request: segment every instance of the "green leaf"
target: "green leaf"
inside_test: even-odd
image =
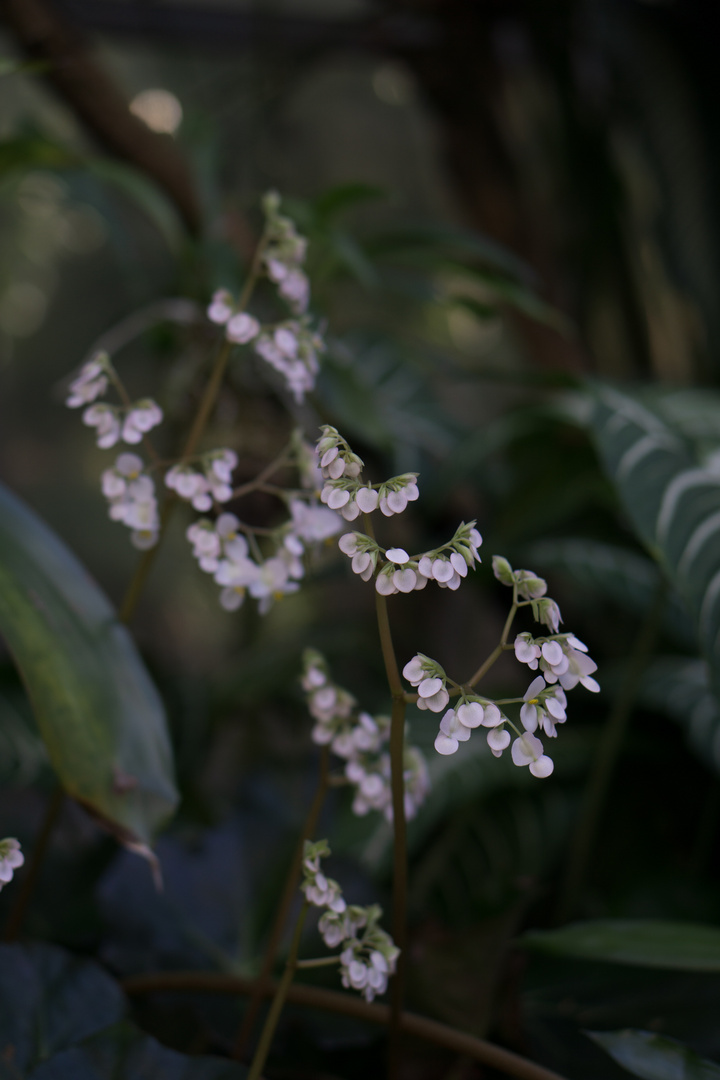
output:
[[[615,920],[609,919],[574,923],[556,930],[528,932],[519,939],[519,943],[532,949],[557,955],[645,967],[701,972],[720,972],[720,928],[700,924],[658,920]]]
[[[711,687],[707,665],[704,660],[684,657],[664,656],[651,664],[644,673],[638,696],[639,703],[668,716],[685,729],[690,744],[703,762],[720,772],[720,708]]]
[[[84,162],[85,170],[108,185],[117,189],[139,208],[154,224],[164,239],[169,249],[175,253],[179,250],[183,242],[184,232],[180,218],[174,206],[159,187],[138,170],[121,162],[106,158],[92,158]]]
[[[650,1032],[638,1030],[626,1030],[611,1032],[585,1032],[589,1037],[600,1046],[622,1067],[643,1080],[720,1080],[720,1066],[701,1057],[680,1042]]]
[[[207,1080],[243,1080],[249,1072],[245,1066],[223,1059],[206,1056],[198,1057],[186,1055],[166,1047],[153,1038],[142,1033],[130,1023],[123,1022],[86,1040],[79,1045],[66,1049],[43,1063],[28,1076],[28,1080],[132,1080]]]
[[[363,203],[380,199],[387,196],[386,190],[378,186],[359,182],[350,182],[334,186],[321,194],[314,202],[313,207],[318,222],[326,223],[338,215]]]
[[[574,584],[585,587],[639,617],[650,609],[655,600],[662,577],[656,564],[642,554],[620,546],[587,538],[542,541],[531,545],[526,550],[527,562],[542,573],[547,570],[566,571],[571,577]],[[694,649],[696,640],[695,626],[677,595],[671,594],[667,600],[663,617],[663,631],[680,646]]]
[[[95,963],[75,957],[64,950],[50,945],[36,943],[31,945],[0,945],[0,1060],[7,1060],[23,1076],[43,1059],[115,1023],[123,1017],[126,1008],[124,996],[118,984]]]
[[[59,538],[23,503],[0,484],[0,628],[27,689],[51,762],[67,792],[106,820],[121,836],[135,838],[146,844],[171,815],[178,801],[173,772],[172,754],[163,705],[126,628],[120,625],[108,600]]]
[[[591,424],[602,461],[617,490],[626,512],[639,537],[662,567],[692,614],[697,626],[700,647],[709,661],[715,693],[720,697],[720,499],[720,472],[672,423],[638,398],[604,385],[596,385],[592,392],[594,407]]]
[[[443,224],[432,223],[406,227],[383,233],[371,239],[366,245],[366,251],[372,257],[385,257],[392,258],[408,253],[414,260],[426,253],[437,261],[443,252],[455,252],[474,259],[486,265],[500,269],[522,280],[531,280],[533,275],[529,267],[510,251],[488,237],[476,232]]]

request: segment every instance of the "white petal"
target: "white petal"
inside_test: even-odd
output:
[[[459,744],[457,740],[440,733],[436,737],[434,744],[436,751],[442,755],[449,755],[456,752]]]

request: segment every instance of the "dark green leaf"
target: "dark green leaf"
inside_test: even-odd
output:
[[[93,962],[77,958],[61,949],[45,944],[0,946],[0,1059],[9,1062],[23,1076],[40,1061],[117,1022],[125,1013],[125,999],[117,983]]]
[[[219,1058],[189,1056],[165,1047],[155,1039],[140,1032],[129,1023],[121,1023],[88,1039],[81,1044],[65,1050],[44,1062],[29,1075],[28,1080],[124,1080],[230,1080],[243,1080],[247,1075],[247,1067]]]
[[[556,930],[530,932],[523,935],[519,942],[529,948],[558,955],[646,967],[702,972],[720,972],[720,928],[698,924],[656,920],[613,920],[609,919],[575,923]]]
[[[322,193],[314,203],[314,210],[318,221],[325,223],[339,214],[360,204],[386,197],[387,192],[381,187],[360,182],[350,182],[343,184],[337,185]]]
[[[715,694],[720,695],[720,498],[720,474],[714,464],[703,460],[700,451],[658,412],[635,397],[607,386],[597,385],[593,395],[595,405],[591,423],[602,461],[619,494],[629,518],[638,535],[661,565],[692,613],[697,625],[700,645],[710,664]]]
[[[105,158],[94,158],[86,161],[83,166],[91,174],[108,185],[117,189],[141,210],[154,224],[171,250],[176,251],[180,248],[184,234],[182,224],[174,206],[161,189],[141,172],[121,162]]]
[[[707,665],[704,660],[684,657],[664,656],[651,664],[644,674],[638,697],[640,703],[672,718],[685,729],[690,743],[704,763],[712,765],[716,771],[720,771],[720,708],[711,687]]]
[[[119,624],[111,605],[74,556],[38,517],[6,489],[0,486],[0,628],[25,684],[52,763],[66,791],[126,834],[147,844],[172,813],[179,798],[174,784],[172,754],[163,705],[126,628]]]
[[[585,1032],[621,1066],[643,1080],[720,1080],[720,1066],[701,1057],[680,1042],[647,1031],[626,1030],[611,1032]]]

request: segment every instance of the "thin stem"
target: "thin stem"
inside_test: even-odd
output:
[[[565,1080],[562,1076],[512,1052],[428,1018],[406,1012],[401,1017],[402,1030],[406,1034],[469,1056],[473,1059],[520,1080]],[[157,992],[178,992],[191,991],[235,995],[250,995],[256,993],[257,981],[216,972],[174,971],[149,973],[124,979],[121,984],[127,994],[134,996]],[[294,984],[289,987],[285,1000],[304,1006],[351,1016],[379,1026],[387,1026],[390,1010],[387,1005],[367,1002],[350,994],[302,984]],[[267,981],[262,990],[263,996],[271,996],[277,990],[277,982]]]
[[[279,984],[269,1012],[249,1071],[247,1080],[259,1080],[269,1052],[274,1034],[296,969],[297,958],[302,934],[303,925],[310,905],[306,899],[303,904],[297,920],[284,972]]]
[[[288,872],[282,896],[278,906],[259,975],[257,979],[233,1049],[233,1057],[239,1060],[243,1058],[266,992],[271,972],[274,965],[290,910],[296,895],[302,871],[302,861],[305,842],[315,834],[318,820],[328,788],[330,753],[329,747],[325,746],[321,749],[318,781],[314,795],[298,841],[296,850]]]
[[[65,794],[63,788],[58,784],[50,797],[39,833],[31,854],[27,868],[20,878],[16,895],[3,932],[3,940],[9,942],[15,941],[18,937],[33,895],[53,830],[59,818],[64,802]]]
[[[505,623],[499,643],[483,663],[468,681],[465,685],[469,687],[473,687],[479,682],[507,648],[507,640],[513,622],[519,606],[523,606],[518,602],[514,591],[513,603]]]
[[[390,741],[391,781],[394,838],[393,845],[394,874],[393,879],[393,936],[395,944],[400,950],[395,973],[391,981],[391,999],[388,1068],[389,1078],[399,1076],[401,1023],[405,986],[406,969],[407,877],[407,835],[404,799],[405,696],[393,644],[386,597],[376,592],[376,608],[379,636],[392,702]],[[364,514],[363,519],[367,534],[375,539],[370,515]]]
[[[337,965],[340,961],[340,956],[330,956],[328,957],[316,958],[297,961],[296,966],[297,969],[309,969]]]
[[[608,717],[594,761],[594,765],[586,788],[582,807],[573,838],[558,905],[557,920],[564,923],[574,912],[584,885],[589,861],[593,848],[598,826],[623,740],[636,698],[640,680],[652,653],[658,635],[661,615],[667,596],[667,585],[663,580],[658,586],[654,600],[638,633],[619,694]]]

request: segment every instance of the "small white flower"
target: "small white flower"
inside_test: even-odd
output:
[[[148,398],[137,402],[126,412],[122,427],[122,440],[127,443],[134,444],[140,443],[144,435],[162,422],[163,414],[156,402]]]
[[[118,442],[121,432],[121,425],[118,408],[104,403],[90,405],[84,412],[82,416],[83,423],[96,429],[97,445],[103,449],[109,449]]]
[[[227,321],[225,335],[227,340],[236,344],[245,344],[251,341],[259,335],[260,331],[260,325],[257,319],[245,312],[240,312],[231,316]]]
[[[84,364],[79,374],[70,384],[66,405],[71,408],[77,408],[92,402],[107,391],[108,382],[107,367],[109,363],[109,358],[105,352],[97,354]]]
[[[210,304],[207,309],[208,318],[214,323],[220,325],[226,324],[233,314],[233,298],[227,289],[219,289],[213,295]]]

